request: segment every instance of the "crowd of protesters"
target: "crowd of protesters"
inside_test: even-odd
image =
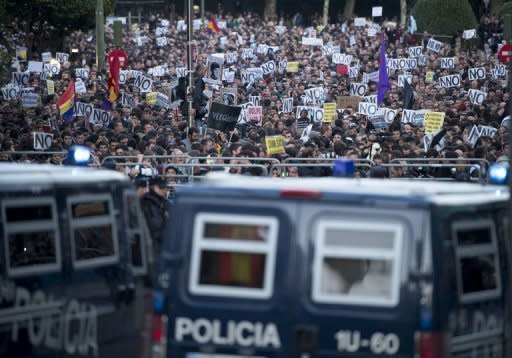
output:
[[[61,164],[63,154],[34,155],[18,153],[34,150],[33,132],[53,132],[53,143],[46,151],[63,153],[73,145],[87,145],[94,155],[90,165],[100,165],[124,172],[134,178],[166,175],[172,183],[184,183],[190,175],[200,175],[228,164],[225,170],[252,175],[293,176],[319,176],[333,174],[329,166],[289,166],[271,170],[269,162],[263,162],[263,167],[235,166],[250,163],[249,158],[274,158],[281,161],[297,158],[343,158],[371,160],[373,168],[358,167],[355,176],[403,176],[469,179],[474,168],[464,167],[455,171],[444,168],[433,168],[379,167],[397,158],[429,158],[433,164],[440,158],[481,158],[493,163],[507,154],[509,102],[507,75],[492,73],[499,63],[497,52],[502,42],[502,25],[496,17],[485,15],[481,20],[476,39],[465,41],[459,35],[449,39],[436,37],[445,42],[438,53],[426,49],[430,33],[410,33],[394,21],[377,21],[381,31],[369,22],[363,26],[356,26],[354,19],[342,19],[325,27],[320,26],[320,18],[305,19],[300,13],[271,23],[250,12],[234,15],[219,13],[215,15],[216,29],[212,30],[205,22],[194,34],[195,41],[193,94],[187,97],[187,80],[177,75],[176,68],[187,67],[186,33],[180,18],[168,25],[168,33],[156,35],[156,29],[162,27],[162,19],[154,15],[145,23],[123,25],[122,48],[127,54],[127,70],[139,71],[153,80],[151,92],[164,93],[173,104],[182,99],[181,105],[161,106],[146,103],[146,95],[135,85],[133,75],[120,85],[119,99],[110,110],[113,118],[104,125],[94,124],[83,116],[67,121],[62,120],[55,102],[68,86],[77,68],[88,68],[89,76],[84,81],[87,91],[75,99],[102,109],[107,97],[108,70],[97,72],[94,32],[75,32],[66,38],[62,51],[70,54],[69,61],[61,64],[60,74],[50,77],[55,86],[55,95],[48,95],[46,83],[37,73],[31,73],[28,86],[42,98],[37,108],[22,108],[19,98],[0,102],[0,161],[13,161]],[[295,108],[304,104],[305,89],[316,87],[325,88],[324,102],[336,102],[339,96],[350,96],[350,83],[363,81],[363,74],[378,72],[382,35],[386,40],[387,58],[406,58],[408,47],[423,46],[425,63],[407,71],[412,77],[414,108],[446,113],[443,127],[433,142],[426,142],[424,125],[403,122],[403,88],[398,86],[398,76],[405,71],[389,71],[390,87],[381,106],[397,111],[396,117],[384,126],[374,126],[367,116],[358,113],[357,106],[338,107],[335,116],[316,122],[305,113],[297,118]],[[237,88],[236,104],[247,104],[250,96],[260,96],[263,112],[261,123],[242,120],[233,131],[224,132],[207,127],[208,109],[212,102],[221,101],[220,92],[221,87]],[[208,56],[215,53],[236,54],[236,62],[224,64],[224,69],[230,68],[235,72],[234,83],[221,82],[213,85],[203,80]],[[242,83],[241,71],[273,60],[277,64],[282,61],[300,62],[297,73],[279,70],[249,83]],[[303,36],[321,38],[324,45],[340,46],[341,53],[352,55],[351,68],[358,68],[355,75],[332,62],[332,54],[325,53],[320,46],[302,45]],[[285,153],[269,155],[265,136],[283,135]],[[441,88],[437,78],[451,74],[460,74],[463,82],[459,87]],[[474,125],[498,129],[493,136],[480,136],[476,143],[468,139]],[[486,100],[480,105],[472,104],[468,95],[469,88],[487,92]],[[468,69],[485,67],[485,79],[469,81]],[[455,58],[455,68],[441,68],[440,61],[444,57]],[[293,97],[293,112],[283,114],[283,101]],[[109,24],[106,29],[107,48],[112,48],[113,30]],[[133,105],[121,105],[122,93],[133,95]],[[367,95],[377,95],[377,82],[369,81]],[[23,44],[23,32],[10,39],[13,45]],[[148,74],[158,65],[167,69],[160,76]],[[242,49],[254,48],[254,55],[249,58],[242,57]],[[263,54],[257,54],[258,43],[273,49]],[[40,53],[32,52],[27,59],[40,61],[43,48]],[[156,37],[167,37],[167,45],[158,46]],[[187,164],[187,158],[204,158],[194,165]],[[427,81],[426,74],[434,72],[433,80]],[[191,97],[193,104],[190,114],[187,101]],[[18,71],[24,71],[27,63],[22,62]],[[284,26],[286,31],[276,31],[276,27]],[[369,26],[378,30],[370,35]],[[189,114],[195,118],[190,127]]]

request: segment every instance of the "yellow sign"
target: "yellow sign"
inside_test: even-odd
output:
[[[284,142],[284,138],[280,135],[275,135],[273,136],[266,136],[265,138],[265,142],[267,150],[267,154],[278,154],[285,153]]]
[[[153,105],[156,104],[157,96],[158,96],[158,92],[151,92],[146,94],[146,103],[149,104]]]
[[[336,116],[336,104],[335,102],[331,102],[329,103],[324,103],[323,110],[324,108],[324,113],[323,120],[324,122],[331,123],[333,119],[334,116]]]
[[[299,62],[288,62],[287,65],[287,69],[286,67],[287,72],[294,73],[298,72],[299,70]]]
[[[47,89],[48,95],[52,95],[55,94],[55,88],[54,81],[52,80],[47,80]]]
[[[444,112],[427,112],[424,117],[424,121],[425,133],[429,134],[433,133],[437,131],[442,127],[444,122],[445,114]]]
[[[27,48],[22,46],[16,46],[16,58],[21,62],[26,62],[27,58]]]
[[[434,80],[434,74],[436,74],[432,71],[427,71],[425,75],[425,82],[430,83],[432,83]]]

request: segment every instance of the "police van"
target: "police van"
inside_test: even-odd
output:
[[[153,353],[155,357],[221,358],[244,357],[440,357],[510,357],[510,285],[511,279],[508,207],[508,191],[501,186],[377,179],[308,178],[290,179],[226,176],[218,174],[199,184],[179,188],[176,201],[166,233],[157,285],[153,297]]]
[[[143,293],[137,290],[139,279],[143,279],[147,271],[147,255],[138,198],[128,178],[119,172],[86,168],[11,163],[0,166],[0,357],[68,357],[135,357],[141,352],[144,322]]]

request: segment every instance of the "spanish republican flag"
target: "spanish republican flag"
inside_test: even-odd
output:
[[[108,86],[109,95],[108,99],[110,103],[114,103],[117,100],[119,92],[119,83],[120,67],[119,58],[114,56],[110,64],[110,68]]]
[[[57,99],[56,104],[62,117],[65,122],[73,118],[74,113],[75,99],[75,85],[74,80],[71,80],[70,84],[64,93]]]
[[[214,16],[212,15],[210,18],[208,25],[208,28],[213,32],[219,32],[220,30]]]

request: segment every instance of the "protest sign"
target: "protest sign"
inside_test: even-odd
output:
[[[308,113],[308,118],[309,118],[314,122],[318,123],[322,121],[323,121],[324,116],[324,112],[323,108],[306,106],[297,106],[296,111],[296,118],[300,118],[300,112],[305,109]]]
[[[43,52],[41,56],[42,56],[42,62],[47,63],[51,62],[52,56],[51,52]]]
[[[443,43],[432,38],[428,41],[427,45],[427,49],[437,53],[439,53],[443,45]]]
[[[217,129],[223,131],[230,131],[234,129],[238,121],[239,116],[242,109],[241,107],[229,106],[225,105],[221,103],[213,102],[210,109],[208,117],[208,127],[210,128]]]
[[[486,72],[484,67],[479,67],[477,68],[469,68],[468,71],[468,76],[470,81],[485,79],[486,75]]]
[[[298,72],[299,68],[299,62],[295,61],[291,62],[288,62],[286,68],[287,72],[291,73],[295,73]]]
[[[13,85],[12,83],[7,85],[2,88],[2,95],[5,101],[6,100],[13,100],[17,98],[20,93],[20,89],[19,86]]]
[[[379,71],[373,71],[375,72],[367,73],[363,73],[363,77],[362,81],[363,83],[367,83],[371,81],[374,82],[378,82],[379,80]]]
[[[357,42],[356,41],[355,36],[351,35],[349,38],[349,46],[352,47],[355,45],[356,45]]]
[[[376,104],[372,103],[364,102],[360,102],[358,105],[358,113],[365,115],[371,116],[376,115],[378,110],[378,106]]]
[[[262,118],[262,107],[260,106],[249,106],[247,109],[247,119],[250,121],[254,122],[256,125],[261,126]]]
[[[28,64],[28,72],[32,72],[39,73],[43,72],[43,62],[37,61],[29,61]]]
[[[47,93],[48,95],[52,95],[55,94],[55,86],[54,81],[50,80],[48,80],[46,81],[47,85]]]
[[[89,118],[89,123],[90,123],[94,126],[98,125],[103,127],[104,128],[108,127],[109,124],[113,117],[112,114],[106,111],[99,109],[94,108],[92,112],[92,114]]]
[[[27,86],[29,82],[29,80],[30,74],[27,72],[13,72],[12,75],[12,81],[11,81],[14,86],[23,87]]]
[[[435,72],[431,71],[427,71],[425,75],[425,82],[430,83],[432,83],[434,80]]]
[[[229,64],[235,64],[238,60],[238,54],[235,52],[231,52],[226,54],[226,63]]]
[[[354,79],[358,77],[359,73],[359,67],[350,67],[349,70],[349,77],[350,79]],[[342,64],[341,66],[343,66]]]
[[[323,46],[323,39],[321,38],[306,37],[302,37],[302,45],[309,46]]]
[[[337,118],[336,109],[336,102],[330,102],[328,103],[324,103],[323,107],[324,113],[323,121],[326,122],[330,123],[332,120]]]
[[[332,56],[332,62],[335,64],[343,64],[349,66],[352,61],[352,55],[350,55],[339,53],[334,53]]]
[[[276,154],[280,154],[285,153],[284,142],[284,138],[280,135],[276,135],[272,136],[266,136],[265,139],[266,150],[267,154],[271,155]]]
[[[366,84],[362,83],[350,83],[350,96],[356,96],[363,97],[366,93],[368,87]]]
[[[472,105],[480,105],[483,103],[487,96],[487,93],[483,91],[471,89],[469,89],[468,93],[468,97]]]
[[[444,57],[440,59],[440,67],[444,69],[451,69],[455,67],[455,58],[453,57]]]
[[[26,62],[27,60],[27,48],[23,46],[16,46],[16,59],[21,62]]]
[[[91,115],[94,109],[93,105],[89,103],[80,102],[76,102],[75,107],[75,116],[80,117],[84,117],[89,118]]]
[[[423,55],[423,46],[417,46],[413,47],[409,47],[407,50],[409,57],[417,58],[422,55]]]
[[[366,19],[363,17],[356,17],[354,20],[354,26],[358,27],[362,27],[366,25]]]
[[[146,93],[151,91],[152,84],[152,80],[148,77],[145,76],[140,73],[139,72],[135,78],[134,85],[139,88],[140,92]]]
[[[135,107],[135,103],[134,96],[123,92],[121,96],[121,104],[122,106],[131,108]]]
[[[119,83],[121,84],[125,84],[127,80],[130,75],[130,71],[125,70],[121,70],[119,73]]]
[[[39,103],[39,95],[35,93],[22,93],[21,98],[21,103],[23,108],[37,108]]]
[[[439,78],[439,83],[441,87],[445,88],[456,87],[460,87],[461,83],[461,79],[460,75],[456,74],[458,75],[453,75],[443,76]]]
[[[293,98],[284,98],[283,101],[283,107],[282,112],[285,113],[291,113],[293,110]]]
[[[337,108],[347,109],[345,108],[348,108],[357,109],[358,107],[359,102],[361,101],[361,97],[357,96],[339,96],[336,98]]]
[[[321,87],[316,87],[314,88],[306,89],[305,92],[306,103],[309,104],[315,104],[319,105],[323,103],[324,97],[324,89]]]
[[[418,59],[416,58],[388,58],[386,64],[387,62],[387,68],[395,70],[409,70],[414,69],[418,67]]]
[[[372,7],[372,17],[380,17],[382,16],[383,8],[382,6],[374,6],[376,7]]]
[[[412,76],[411,74],[407,74],[405,75],[399,75],[398,78],[398,87],[404,87],[405,81],[406,81],[410,84],[412,84]]]
[[[156,39],[156,43],[158,47],[162,47],[167,46],[167,38],[164,36],[160,37],[157,37]]]
[[[43,72],[46,72],[52,75],[56,75],[60,73],[61,66],[59,62],[55,61],[51,61],[50,63],[44,63],[43,66]]]
[[[237,103],[237,88],[224,88],[224,87],[220,89],[220,94],[222,99],[222,103],[229,106],[236,105]]]
[[[430,110],[423,109],[419,110],[409,110],[405,109],[402,113],[402,117],[401,122],[403,124],[410,123],[414,125],[415,126],[422,126],[424,121],[424,118],[425,114]]]
[[[259,55],[263,55],[263,56],[267,55],[269,47],[269,46],[265,44],[258,44],[256,51],[257,54]]]
[[[34,150],[44,150],[48,149],[52,146],[53,142],[53,133],[41,132],[34,132],[33,135],[33,146]]]
[[[223,81],[228,82],[226,83],[231,83],[235,82],[235,74],[236,72],[230,68],[227,68],[223,69],[223,78],[222,76]]]
[[[462,39],[467,40],[474,38],[476,38],[477,33],[476,29],[470,29],[468,30],[464,30],[462,35]]]
[[[260,106],[261,104],[260,105],[261,100],[260,96],[249,96],[248,101],[252,106]]]
[[[87,90],[85,84],[82,80],[81,78],[76,78],[75,83],[75,92],[78,94],[82,94],[87,93]]]
[[[146,103],[151,105],[155,105],[157,100],[158,92],[151,92],[146,94]]]
[[[423,124],[425,128],[425,133],[428,134],[432,133],[442,128],[444,122],[445,114],[444,112],[427,112],[424,117]]]
[[[367,96],[363,96],[362,100],[360,101],[370,103],[377,104],[377,95],[371,95]]]
[[[57,61],[63,64],[67,62],[69,62],[69,54],[67,53],[58,52],[57,51],[56,56]]]
[[[247,48],[242,50],[242,58],[245,59],[251,59],[254,55],[253,49],[251,48]]]
[[[276,65],[274,61],[269,61],[269,62],[262,64],[261,67],[263,74],[266,75],[274,73],[276,69]]]

